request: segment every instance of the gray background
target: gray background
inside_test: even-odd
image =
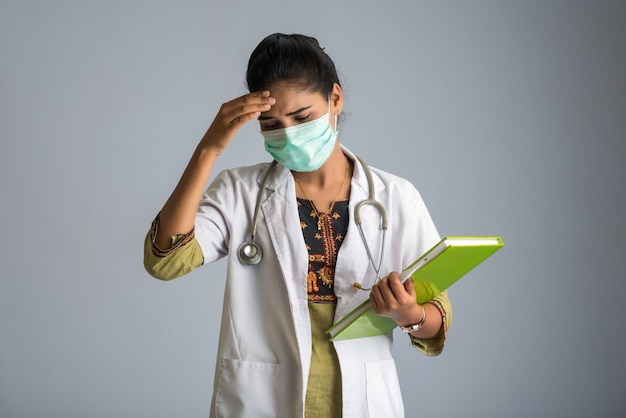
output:
[[[348,103],[340,140],[371,164],[409,178],[421,192],[442,235],[499,234],[507,247],[451,289],[455,317],[445,352],[435,359],[416,354],[402,338],[394,345],[408,416],[453,417],[623,416],[626,380],[624,281],[626,214],[624,154],[626,95],[626,3],[622,1],[248,1],[0,1],[0,417],[201,417],[208,416],[225,265],[222,261],[169,284],[153,280],[142,269],[142,242],[149,224],[173,188],[193,150],[221,103],[244,93],[244,69],[250,52],[265,35],[277,31],[306,33],[318,37],[340,70]],[[218,169],[268,160],[256,125],[246,126],[218,164]]]

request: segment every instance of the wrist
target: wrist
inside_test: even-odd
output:
[[[403,323],[398,323],[399,327],[403,332],[408,333],[419,331],[424,325],[426,321],[426,309],[420,305],[416,305],[417,311],[421,313],[415,316],[419,316],[419,319],[412,321],[407,321],[407,323],[401,322]]]
[[[196,158],[202,161],[210,160],[214,160],[218,158],[223,151],[210,146],[205,146],[201,145],[197,147],[195,154]]]

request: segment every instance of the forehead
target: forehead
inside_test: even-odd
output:
[[[276,99],[276,106],[287,105],[290,103],[296,103],[300,104],[304,101],[308,101],[310,106],[320,102],[326,102],[326,98],[319,92],[304,88],[295,83],[287,82],[280,82],[271,86],[269,90],[270,92],[270,96]]]

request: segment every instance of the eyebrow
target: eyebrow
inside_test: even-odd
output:
[[[296,115],[305,111],[312,107],[312,105],[304,107],[303,107],[295,111],[286,114],[284,115],[288,117]],[[273,119],[276,117],[270,116],[259,116],[258,120],[266,120]]]

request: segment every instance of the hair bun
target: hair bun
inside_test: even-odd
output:
[[[246,76],[247,86],[251,92],[270,89],[273,84],[282,81],[287,81],[296,83],[307,90],[319,92],[326,97],[331,93],[335,83],[340,84],[334,63],[321,46],[316,38],[300,34],[293,34],[275,33],[266,37],[259,43],[250,56]]]

